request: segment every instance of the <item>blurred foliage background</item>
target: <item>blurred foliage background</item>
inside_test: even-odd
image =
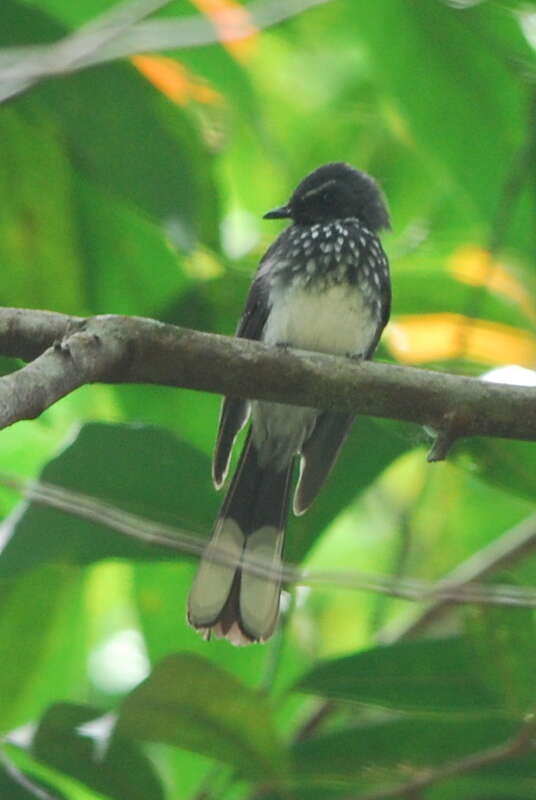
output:
[[[497,379],[534,384],[536,357],[536,5],[512,0],[332,0],[261,31],[239,0],[176,0],[153,15],[163,26],[193,14],[213,21],[216,42],[143,54],[39,83],[4,103],[0,110],[0,301],[2,305],[47,309],[81,315],[112,313],[143,315],[197,329],[232,334],[258,259],[282,226],[260,219],[265,211],[283,202],[306,172],[327,161],[345,160],[375,175],[389,199],[394,230],[384,238],[392,266],[395,307],[378,358],[477,375],[498,367]],[[412,641],[403,630],[423,609],[392,597],[332,588],[293,591],[280,631],[268,645],[236,650],[224,642],[205,643],[186,625],[184,606],[195,562],[144,549],[104,528],[25,503],[3,489],[0,576],[0,796],[14,800],[45,796],[73,800],[189,798],[311,798],[382,796],[420,771],[507,741],[534,706],[535,631],[533,611],[472,606],[444,614]],[[536,450],[530,443],[491,440],[460,443],[447,463],[426,464],[427,435],[413,426],[360,418],[328,485],[309,514],[289,522],[287,558],[313,568],[326,567],[436,580],[534,513]],[[206,536],[220,500],[211,486],[209,462],[220,398],[153,386],[89,386],[64,399],[36,420],[1,431],[0,469],[87,492],[136,513]],[[0,11],[0,78],[18,47],[55,42],[115,5],[108,0],[2,0]],[[435,800],[532,800],[536,795],[536,756],[526,755],[436,783],[411,797]],[[529,553],[499,578],[517,586],[535,586],[536,561]],[[225,21],[239,21],[248,35],[224,41]],[[3,358],[3,374],[20,365]]]

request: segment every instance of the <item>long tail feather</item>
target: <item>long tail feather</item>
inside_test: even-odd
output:
[[[245,557],[261,562],[276,571],[280,568],[287,514],[289,492],[293,461],[278,471],[271,465],[261,466],[255,445],[249,436],[242,453],[239,464],[224,502],[211,539],[205,551],[189,597],[188,618],[193,626],[202,630],[207,637],[212,634],[225,637],[237,645],[266,640],[273,632],[279,612],[280,582],[276,577],[262,577],[242,570],[241,565]],[[216,549],[226,551],[230,564],[218,563],[213,556]]]

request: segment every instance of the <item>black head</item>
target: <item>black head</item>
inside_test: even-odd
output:
[[[343,162],[337,162],[321,166],[308,175],[298,186],[292,195],[287,205],[273,210],[265,214],[265,218],[291,218],[298,224],[311,224],[352,217],[356,218],[372,231],[390,227],[389,216],[381,191],[376,183],[371,177]]]

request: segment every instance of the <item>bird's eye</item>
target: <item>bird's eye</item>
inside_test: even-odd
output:
[[[328,191],[323,191],[320,196],[321,201],[325,203],[329,202],[330,196]]]

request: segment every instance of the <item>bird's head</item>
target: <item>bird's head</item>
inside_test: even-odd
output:
[[[382,193],[375,181],[368,175],[341,161],[321,166],[304,178],[295,190],[287,204],[268,212],[264,217],[269,219],[290,218],[297,224],[308,225],[352,217],[356,218],[372,231],[390,227],[389,216]]]

